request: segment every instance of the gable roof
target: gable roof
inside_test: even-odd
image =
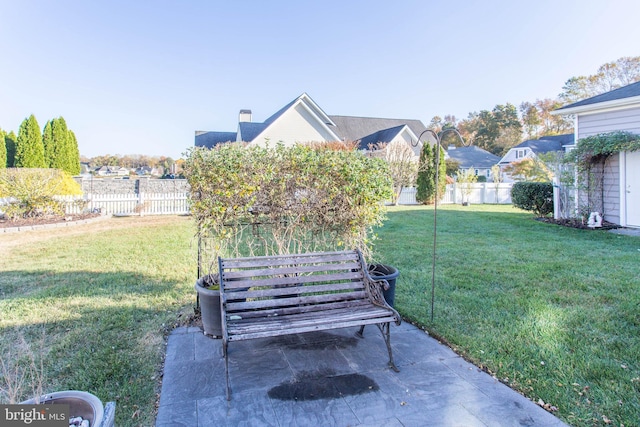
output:
[[[468,168],[472,167],[481,168],[490,168],[495,165],[500,161],[500,157],[497,156],[479,147],[471,145],[473,146],[456,147],[458,148],[450,147],[448,151],[449,158],[456,160],[460,163],[460,168]]]
[[[195,145],[210,148],[222,143],[234,141],[252,142],[260,139],[260,135],[264,134],[270,127],[291,110],[301,106],[309,113],[311,118],[330,135],[336,140],[359,141],[360,148],[367,149],[369,144],[374,144],[380,142],[390,142],[400,134],[406,128],[412,138],[416,139],[427,129],[420,120],[395,119],[348,116],[329,116],[314,102],[308,94],[303,93],[261,123],[251,122],[239,122],[238,127],[238,132],[218,132],[196,131],[195,138]]]
[[[360,139],[359,140],[358,148],[360,149],[367,150],[371,144],[384,143],[389,143],[399,135],[405,127],[405,125],[401,125],[388,129],[383,129],[366,136]]]
[[[221,143],[231,142],[235,142],[237,138],[237,133],[233,132],[220,132],[200,131],[196,131],[195,136],[195,146],[205,147],[210,149]]]
[[[512,148],[530,148],[534,153],[539,154],[555,151],[562,151],[564,150],[563,146],[573,144],[574,140],[574,134],[565,134],[561,135],[545,136],[539,139],[533,140],[527,140]]]
[[[336,132],[343,140],[352,141],[362,140],[366,137],[369,137],[378,132],[398,128],[398,133],[405,124],[418,137],[422,132],[426,130],[426,126],[419,120],[405,119],[374,118],[368,117],[342,116],[332,115],[329,116],[336,126]]]
[[[552,114],[570,114],[597,109],[609,107],[617,107],[631,104],[640,103],[640,81],[626,86],[570,104],[553,111]]]

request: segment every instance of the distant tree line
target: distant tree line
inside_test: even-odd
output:
[[[115,155],[108,154],[88,158],[90,157],[82,157],[81,161],[94,168],[104,166],[115,166],[133,169],[145,166],[148,166],[152,168],[161,168],[167,171],[174,169],[174,163],[178,169],[180,169],[184,160],[180,159],[176,161],[170,157],[166,156],[129,155]]]
[[[492,110],[483,110],[479,112],[471,112],[466,119],[458,120],[454,115],[436,116],[432,118],[428,127],[438,132],[448,128],[457,128],[467,143],[470,143],[501,157],[510,149],[526,139],[537,139],[543,136],[560,134],[573,132],[573,123],[561,116],[550,115],[552,111],[565,105],[622,87],[640,80],[640,56],[635,57],[623,57],[615,61],[600,66],[595,74],[587,76],[572,77],[565,82],[561,92],[556,99],[538,99],[533,102],[523,102],[517,107],[510,103],[495,106]],[[443,144],[459,145],[460,141],[450,132],[443,135]]]
[[[62,116],[48,121],[41,132],[36,117],[32,114],[21,123],[17,137],[13,131],[7,133],[0,128],[0,168],[10,167],[21,168],[48,168],[59,169],[71,175],[76,175],[80,173],[80,158],[77,139],[73,131],[67,128],[66,122]]]

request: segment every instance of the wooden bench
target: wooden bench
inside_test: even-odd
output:
[[[383,297],[383,289],[388,287],[386,280],[375,280],[369,274],[362,255],[358,250],[349,251],[238,258],[219,258],[223,353],[225,360],[227,396],[228,401],[231,393],[229,378],[228,343],[236,341],[349,327],[360,326],[359,336],[361,337],[364,326],[370,324],[378,325],[387,346],[390,367],[397,371],[393,358],[390,342],[390,322],[400,325],[401,319],[398,313],[386,303]]]

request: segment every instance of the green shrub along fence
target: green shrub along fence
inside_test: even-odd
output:
[[[551,183],[531,182],[518,182],[513,185],[511,193],[513,204],[514,206],[525,210],[534,212],[539,217],[543,217],[552,214],[554,210],[553,199],[553,186]]]

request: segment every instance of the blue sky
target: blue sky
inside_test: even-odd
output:
[[[0,0],[0,128],[17,131],[23,119],[33,113],[42,128],[48,120],[62,115],[77,136],[81,155],[124,154],[166,155],[178,159],[193,143],[195,130],[236,131],[239,109],[252,109],[254,121],[262,121],[303,92],[308,93],[327,114],[418,119],[427,124],[434,115],[453,114],[461,120],[471,111],[490,110],[496,105],[556,97],[569,77],[594,74],[599,66],[624,56],[640,56],[640,2],[634,0],[439,1],[355,1],[344,0],[308,1],[168,1]]]

